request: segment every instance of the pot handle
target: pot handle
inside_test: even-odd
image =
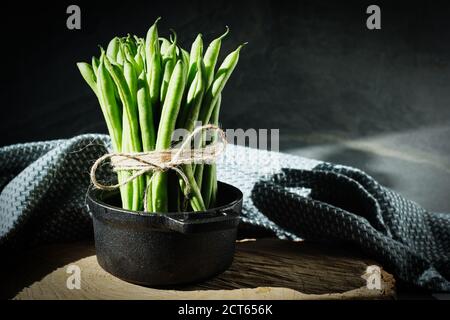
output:
[[[164,215],[165,219],[164,224],[167,229],[185,234],[191,234],[207,232],[224,230],[236,228],[239,222],[239,214],[235,211],[231,209],[224,209],[213,212],[194,214],[182,214]]]

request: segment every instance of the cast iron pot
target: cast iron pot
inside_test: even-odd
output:
[[[125,210],[120,208],[120,194],[116,191],[103,191],[96,189],[91,189],[88,193],[88,208],[92,214],[97,258],[99,265],[108,272],[126,281],[151,286],[161,286],[185,284],[201,281],[223,272],[231,265],[234,256],[237,228],[242,207],[242,192],[231,185],[219,182],[218,186],[217,207],[203,212],[168,213],[164,214],[138,212]]]

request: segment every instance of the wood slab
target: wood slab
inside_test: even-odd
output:
[[[86,243],[46,246],[35,249],[7,262],[5,268],[9,269],[2,273],[2,296],[17,299],[389,299],[395,297],[395,281],[392,275],[386,272],[376,263],[365,258],[352,250],[307,242],[297,242],[269,239],[261,239],[256,241],[252,240],[238,242],[234,261],[230,269],[218,276],[200,284],[171,288],[150,288],[128,283],[117,278],[104,271],[97,263],[93,244]],[[381,268],[381,289],[367,289],[367,268],[374,265]],[[67,279],[71,274],[66,271],[70,265],[77,265],[81,271],[81,289],[67,289]]]

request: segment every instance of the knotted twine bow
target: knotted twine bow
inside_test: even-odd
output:
[[[210,124],[198,127],[183,141],[179,148],[174,148],[165,150],[157,151],[133,153],[108,153],[97,159],[91,168],[90,176],[92,184],[97,188],[103,190],[114,190],[149,172],[164,172],[169,170],[173,170],[181,177],[185,184],[185,196],[188,200],[190,196],[191,187],[188,178],[178,166],[195,163],[202,163],[209,164],[214,163],[220,154],[222,154],[226,147],[226,139],[224,131],[215,125]],[[101,183],[97,180],[96,173],[99,166],[109,158],[112,166],[115,172],[125,171],[134,173],[126,179],[112,185],[106,185]],[[190,148],[191,142],[199,132],[208,130],[215,131],[218,135],[219,139],[204,147],[192,149]],[[155,175],[153,175],[147,185],[144,195],[144,211],[147,211],[147,198],[148,190]]]

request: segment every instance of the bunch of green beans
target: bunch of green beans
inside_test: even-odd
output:
[[[174,130],[180,128],[192,132],[196,123],[218,125],[220,108],[223,90],[238,62],[241,45],[227,56],[220,66],[216,68],[222,41],[229,32],[228,26],[223,35],[212,41],[204,53],[203,38],[200,33],[193,42],[189,52],[180,47],[175,32],[168,39],[158,36],[158,18],[150,28],[145,38],[135,36],[115,37],[109,43],[106,50],[100,48],[100,57],[93,57],[91,63],[81,62],[77,65],[84,79],[96,95],[111,138],[113,152],[124,152],[129,153],[168,150],[173,144],[172,137]],[[176,177],[174,172],[156,172],[141,176],[124,185],[120,189],[123,209],[141,211],[144,207],[144,193],[147,192],[147,207],[149,212],[190,211],[202,211],[215,206],[217,195],[216,165],[188,164],[180,167],[189,182],[189,189],[184,180]],[[133,173],[120,171],[117,176],[119,183],[126,180]],[[203,147],[207,142],[203,134],[200,142]]]

